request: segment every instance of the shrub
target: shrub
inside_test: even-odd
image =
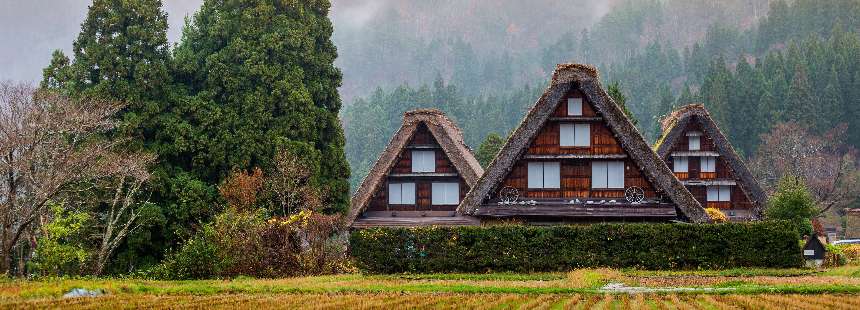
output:
[[[846,259],[846,263],[850,265],[860,265],[860,245],[854,244],[850,244],[848,245],[844,245],[840,247]]]
[[[187,279],[228,278],[240,276],[249,276],[266,278],[290,276],[326,274],[341,272],[347,265],[346,238],[339,235],[341,221],[340,217],[315,213],[307,210],[286,218],[272,218],[267,220],[263,214],[238,211],[234,207],[217,216],[213,223],[206,225],[199,234],[187,242],[175,253],[171,255],[159,266],[152,271],[150,277],[162,279]]]
[[[715,223],[724,223],[728,222],[728,218],[727,217],[723,212],[716,208],[706,208],[705,210],[710,219]]]
[[[769,200],[768,205],[765,211],[765,218],[772,220],[786,220],[794,223],[796,228],[801,235],[812,235],[813,233],[811,218],[818,214],[813,197],[804,183],[800,178],[792,176],[787,176],[780,180],[776,193]]]
[[[86,229],[91,223],[92,218],[87,212],[65,210],[63,206],[58,204],[51,204],[52,219],[41,226],[41,234],[34,251],[33,258],[28,264],[28,270],[37,276],[74,276],[83,274],[87,264],[91,257],[91,253],[86,242],[87,233]]]
[[[836,267],[845,265],[847,263],[847,259],[842,247],[830,244],[825,245],[826,249],[823,265],[825,267]]]
[[[516,272],[559,271],[585,267],[630,267],[650,269],[678,269],[756,267],[800,267],[803,263],[798,234],[788,222],[756,222],[750,223],[705,224],[700,225],[682,224],[599,224],[583,226],[563,226],[547,227],[525,226],[386,228],[373,228],[355,231],[350,235],[350,249],[358,268],[371,273],[422,272],[472,272],[511,271]]]

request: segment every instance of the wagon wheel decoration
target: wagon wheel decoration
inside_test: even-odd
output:
[[[510,187],[505,187],[500,190],[499,194],[501,201],[508,204],[517,202],[517,201],[519,197],[519,192],[516,188]]]
[[[628,187],[625,191],[625,197],[628,202],[633,203],[638,203],[643,201],[644,199],[644,191],[643,189],[639,187],[634,186],[632,187]]]

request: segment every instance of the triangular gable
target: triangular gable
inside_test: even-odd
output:
[[[578,89],[604,118],[607,125],[629,156],[642,170],[647,179],[652,183],[656,190],[666,195],[688,219],[694,222],[706,222],[710,220],[698,202],[650,147],[636,128],[601,87],[596,69],[588,65],[576,64],[562,64],[557,66],[550,85],[513,133],[476,185],[469,192],[458,208],[468,215],[474,213],[484,201],[500,184],[526,152],[531,143],[561,102],[565,95],[574,88]]]
[[[470,188],[474,186],[484,171],[470,149],[465,143],[459,128],[439,110],[431,109],[423,109],[405,112],[402,125],[394,135],[351,199],[351,206],[348,216],[349,225],[364,211],[373,195],[385,182],[385,178],[390,172],[396,163],[398,157],[412,138],[419,126],[423,124],[427,128],[460,175]]]
[[[754,214],[761,214],[766,203],[767,196],[745,164],[702,104],[690,104],[673,112],[662,121],[662,134],[655,147],[659,156],[664,159],[668,157],[674,145],[678,144],[685,129],[693,122],[699,123],[703,133],[713,141],[718,153],[725,161],[735,178],[742,191],[748,196],[756,209]]]

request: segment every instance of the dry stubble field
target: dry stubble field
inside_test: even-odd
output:
[[[676,272],[664,272],[604,269],[584,269],[566,273],[512,274],[363,275],[358,274],[282,279],[247,279],[192,281],[155,281],[135,279],[47,279],[35,281],[9,280],[0,281],[0,307],[18,309],[39,308],[89,309],[154,308],[241,308],[262,309],[277,308],[300,309],[541,309],[657,309],[860,309],[860,267],[844,267],[825,271],[799,269],[789,270],[768,269]],[[63,294],[74,288],[105,291],[105,296],[84,298],[62,298]]]

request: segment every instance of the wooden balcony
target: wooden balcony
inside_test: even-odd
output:
[[[716,172],[699,172],[699,179],[705,180],[709,180],[716,179],[717,175]]]
[[[707,202],[706,205],[707,208],[726,209],[732,209],[732,202],[726,201],[728,202]]]
[[[622,199],[612,203],[607,202],[601,203],[580,203],[572,204],[565,200],[539,201],[534,204],[520,204],[504,205],[496,203],[487,203],[481,206],[473,215],[479,216],[494,217],[559,217],[582,218],[675,218],[677,214],[675,206],[667,203],[650,202],[634,204],[628,203]]]

